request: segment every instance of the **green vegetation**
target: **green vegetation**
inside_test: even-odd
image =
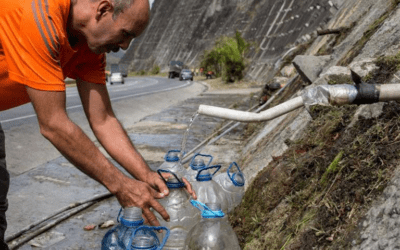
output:
[[[399,142],[400,122],[398,116],[400,105],[396,101],[385,104],[381,115],[377,118],[368,119],[360,117],[355,122],[354,115],[359,106],[351,105],[337,107],[313,106],[310,111],[313,119],[301,138],[296,141],[285,141],[289,148],[282,156],[274,157],[272,162],[261,171],[246,191],[243,202],[229,217],[243,249],[309,249],[313,248],[324,249],[351,249],[351,242],[359,242],[360,223],[366,212],[389,183],[400,159],[400,148],[395,146]],[[378,70],[368,76],[370,81],[378,82],[383,78],[387,79],[398,69],[400,54],[389,57],[382,57],[377,60]],[[252,155],[257,155],[263,152],[263,146],[272,138],[265,138],[259,143],[260,147],[243,156],[240,165],[247,166],[251,161]],[[248,138],[259,129],[254,125],[247,127]],[[332,79],[332,84],[343,83],[347,78]],[[290,97],[290,93],[280,99],[280,103]],[[297,81],[293,86],[294,90],[302,83]]]
[[[392,73],[396,73],[399,69],[400,71],[400,53],[399,51],[396,55],[390,56],[382,56],[378,57],[375,63],[376,63],[380,68],[385,67],[385,70],[389,71]]]
[[[329,176],[334,173],[336,173],[338,169],[338,165],[343,156],[344,152],[342,151],[340,151],[338,155],[335,157],[333,161],[326,170],[321,179],[320,182],[321,185],[325,185],[327,181]]]
[[[245,55],[249,48],[250,44],[244,40],[240,32],[236,31],[235,37],[227,37],[223,36],[217,40],[213,48],[205,51],[200,64],[200,67],[203,67],[205,71],[213,71],[216,75],[218,77],[222,76],[222,79],[226,82],[234,82],[243,79],[246,65],[245,64]]]
[[[350,243],[358,238],[352,238],[357,230],[359,222],[372,203],[388,184],[400,158],[400,148],[388,145],[397,143],[400,130],[400,120],[397,115],[400,110],[400,105],[394,102],[386,104],[380,118],[365,119],[361,118],[350,127],[357,106],[329,107],[316,106],[311,111],[314,117],[302,138],[296,141],[288,141],[289,148],[282,156],[273,158],[272,162],[261,171],[246,192],[243,203],[229,217],[239,238],[242,249],[310,249],[314,247],[321,249],[351,249]],[[245,156],[242,165],[246,165],[249,156]],[[261,146],[254,154],[263,150]]]
[[[159,66],[155,64],[152,69],[151,72],[152,75],[158,75],[160,72],[160,67]]]

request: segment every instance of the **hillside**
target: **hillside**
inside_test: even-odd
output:
[[[243,249],[396,249],[400,247],[399,234],[399,196],[400,186],[399,171],[400,149],[398,145],[400,136],[400,104],[396,101],[366,105],[314,106],[308,109],[301,108],[268,122],[249,123],[241,133],[242,148],[238,162],[247,178],[246,193],[242,203],[229,217]],[[132,70],[149,69],[154,63],[164,68],[170,59],[180,59],[195,67],[203,50],[209,47],[218,36],[231,34],[236,30],[242,31],[244,37],[255,44],[249,55],[249,67],[246,78],[263,82],[285,76],[289,86],[267,108],[272,107],[301,94],[306,89],[319,85],[352,84],[349,68],[358,73],[365,82],[377,84],[399,83],[400,79],[400,28],[399,24],[400,14],[399,0],[301,1],[236,0],[232,1],[215,0],[197,1],[167,1],[156,0],[152,10],[153,18],[147,31],[141,38],[136,40],[122,60],[130,62]],[[296,69],[301,76],[286,73],[281,67],[284,63],[290,68],[293,62],[300,62]],[[338,31],[317,36],[317,31],[329,29]],[[311,60],[301,63],[298,55],[310,56]]]
[[[318,28],[326,25],[336,8],[331,6],[326,0],[296,1],[248,0],[211,0],[197,1],[191,0],[187,1],[171,0],[166,1],[155,0],[151,12],[151,21],[146,31],[133,42],[126,54],[121,61],[130,64],[132,70],[136,71],[152,69],[153,65],[159,65],[163,72],[167,70],[168,63],[172,60],[179,60],[192,67],[198,67],[198,62],[204,50],[210,48],[216,39],[223,35],[234,35],[236,30],[240,31],[246,39],[254,44],[249,54],[249,70],[247,74],[249,78],[267,80],[275,71],[275,64],[279,59],[281,54],[285,53],[296,45],[310,39],[310,34]]]

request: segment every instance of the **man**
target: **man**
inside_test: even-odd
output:
[[[37,115],[41,133],[74,165],[89,176],[102,184],[116,196],[122,207],[137,206],[142,208],[145,219],[152,225],[160,225],[150,208],[152,207],[167,221],[169,217],[164,208],[155,200],[168,195],[168,189],[158,174],[150,170],[142,157],[135,149],[113,112],[105,83],[105,52],[127,49],[132,39],[140,35],[147,26],[149,18],[149,4],[147,0],[3,0],[0,4],[1,8],[0,21],[0,112],[31,101]],[[68,118],[65,105],[66,98],[64,80],[67,76],[77,80],[77,86],[86,116],[97,139],[112,157],[136,179],[127,177],[114,166],[98,149],[79,127]],[[8,249],[3,240],[6,227],[5,212],[7,208],[7,195],[9,179],[5,164],[4,134],[0,126],[0,245],[0,249]],[[189,185],[188,192],[195,196]]]

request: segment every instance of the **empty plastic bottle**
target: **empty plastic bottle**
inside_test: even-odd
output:
[[[213,180],[213,175],[218,172],[222,165],[213,165],[215,166],[206,167],[200,170],[199,171],[196,177],[196,181],[191,183],[193,189],[196,193],[198,201],[204,203],[217,203],[221,204],[222,209],[226,214],[228,210],[228,204],[225,192],[220,185]],[[212,173],[213,168],[216,170]]]
[[[144,225],[135,229],[132,235],[131,240],[132,238],[132,243],[130,244],[131,248],[127,248],[127,250],[160,250],[165,249],[164,247],[169,235],[169,230],[165,227],[152,227]],[[161,230],[165,230],[166,232],[162,242],[160,243],[158,238],[156,234],[156,231],[160,231]]]
[[[198,153],[193,156],[188,168],[184,177],[190,182],[192,182],[196,181],[196,177],[198,173],[198,171],[202,169],[203,168],[210,166],[211,162],[212,162],[213,158],[211,155],[207,155]],[[207,159],[208,159],[208,163],[206,164],[204,160]]]
[[[171,173],[170,178],[165,181],[170,193],[168,196],[157,201],[165,208],[170,217],[170,221],[168,222],[164,221],[162,217],[157,213],[155,213],[161,225],[170,229],[170,235],[164,247],[165,250],[183,250],[186,237],[189,231],[200,219],[200,215],[195,207],[192,206],[189,195],[185,189],[185,184],[173,173],[167,170],[160,169],[158,172],[162,177],[161,173]],[[166,233],[162,232],[161,236],[164,237]]]
[[[223,173],[219,173],[219,174],[213,177],[213,180],[219,184],[222,188],[226,194],[226,196],[228,203],[228,212],[231,212],[235,207],[239,205],[243,197],[244,193],[245,177],[243,173],[240,169],[236,162],[232,162],[230,166],[228,167],[227,171]],[[237,172],[233,172],[233,165],[237,168]]]
[[[200,202],[192,200],[192,204],[200,210],[202,218],[190,231],[185,242],[185,250],[240,250],[239,242],[236,235],[223,212],[219,203],[211,203],[203,204]]]
[[[156,250],[157,249],[162,249],[169,236],[169,230],[165,227],[151,227],[143,225],[144,221],[142,217],[142,212],[141,208],[135,207],[129,207],[123,209],[123,213],[122,217],[120,216],[122,209],[121,209],[117,219],[119,224],[114,227],[107,232],[104,237],[102,241],[102,250],[123,250],[146,249]],[[162,243],[161,244],[154,230],[166,230],[166,233]]]
[[[180,154],[180,150],[171,150],[167,152],[167,153],[164,157],[165,162],[161,164],[156,170],[160,169],[167,170],[173,172],[180,178],[186,175],[186,170],[180,163],[180,157],[179,159]]]

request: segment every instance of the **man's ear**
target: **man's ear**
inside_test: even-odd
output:
[[[107,13],[112,14],[114,10],[113,4],[108,0],[100,0],[98,3],[97,7],[96,16],[96,20],[100,20],[100,18],[107,14]]]

